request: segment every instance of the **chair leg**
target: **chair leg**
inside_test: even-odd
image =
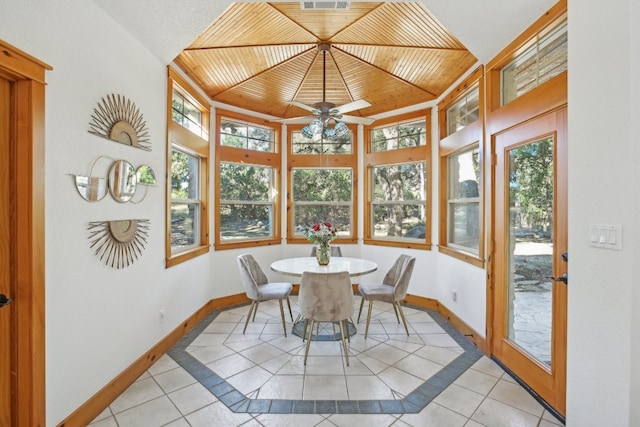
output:
[[[365,334],[365,339],[367,338],[370,321],[371,313],[372,311],[373,301],[372,299],[369,303],[368,313],[366,325]]]
[[[397,306],[402,318],[405,330],[406,330],[407,336],[409,336],[409,333],[405,315],[399,301],[395,302],[394,303],[394,307],[397,303]]]
[[[255,311],[253,313],[253,320],[251,321],[255,322],[255,317],[258,310],[259,302],[260,301],[256,301]]]
[[[292,322],[294,321],[293,319],[291,305],[289,297],[287,297],[287,303],[291,318]]]
[[[287,337],[286,328],[285,318],[284,314],[282,298],[281,300],[280,298],[279,303],[280,308],[282,323],[285,337]]]
[[[400,319],[398,315],[398,311],[395,304],[396,303],[392,303],[393,308],[397,319],[397,322],[400,323]]]
[[[307,340],[307,335],[308,319],[304,319],[303,322],[303,343],[306,338]]]
[[[360,321],[360,319],[363,308],[365,298],[363,297],[362,297],[360,305],[358,317],[357,322],[358,324]]]
[[[256,301],[252,299],[250,307],[249,312],[247,315],[247,320],[246,318],[245,325],[243,331],[243,335],[246,331],[246,330],[250,317],[251,319],[252,311],[254,310],[254,306],[256,303]],[[257,312],[257,308],[256,306],[256,310]]]
[[[347,347],[344,335],[343,321],[339,321],[339,327],[341,335],[341,339],[345,355],[346,363],[347,366],[349,366],[349,362],[348,353]]]
[[[305,350],[304,361],[304,365],[306,365],[307,359],[308,354],[310,346],[312,340],[310,336],[307,340],[307,342]],[[312,318],[310,328],[312,334],[312,332],[315,321]]]

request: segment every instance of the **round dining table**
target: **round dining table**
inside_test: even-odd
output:
[[[334,272],[347,271],[351,277],[363,275],[371,273],[377,270],[377,263],[359,258],[343,257],[332,257],[328,265],[319,265],[317,261],[316,257],[298,257],[296,258],[290,258],[274,261],[271,265],[271,270],[286,275],[300,277],[306,271],[318,273],[330,273]]]

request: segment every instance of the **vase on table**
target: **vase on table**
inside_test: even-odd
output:
[[[319,265],[328,265],[330,260],[331,252],[330,244],[328,242],[324,243],[318,243],[316,250],[316,255],[317,261]]]

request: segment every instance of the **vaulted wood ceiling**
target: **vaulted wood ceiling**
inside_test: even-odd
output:
[[[175,63],[188,75],[215,101],[282,118],[302,116],[309,112],[288,103],[293,100],[309,105],[323,101],[323,56],[317,49],[318,42],[331,43],[331,49],[326,58],[326,101],[339,105],[360,99],[366,99],[372,106],[348,114],[356,116],[370,116],[436,99],[478,60],[419,3],[352,3],[348,10],[302,10],[299,2],[286,3],[234,3],[175,59]]]

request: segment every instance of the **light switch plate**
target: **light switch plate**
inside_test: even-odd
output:
[[[622,225],[604,224],[590,224],[588,236],[589,246],[593,247],[616,250],[621,250],[622,236]]]

